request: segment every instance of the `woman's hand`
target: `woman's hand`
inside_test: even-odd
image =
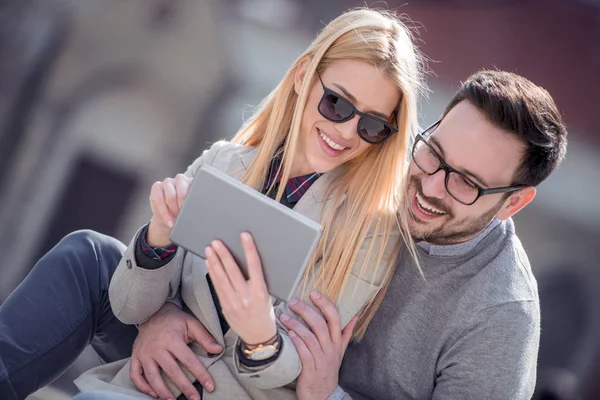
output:
[[[149,199],[153,215],[150,222],[146,239],[149,245],[157,247],[165,247],[171,244],[169,236],[174,223],[193,179],[182,174],[178,174],[173,178],[168,178],[161,182],[157,181],[152,186]]]
[[[206,264],[215,289],[221,304],[223,314],[230,326],[240,337],[243,342],[250,345],[264,343],[275,336],[277,332],[275,315],[265,281],[260,258],[250,233],[244,232],[241,237],[247,263],[249,279],[245,279],[238,265],[225,245],[219,240],[213,241],[211,246],[206,248]]]

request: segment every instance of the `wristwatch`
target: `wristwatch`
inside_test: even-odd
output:
[[[278,332],[275,336],[266,342],[260,344],[254,345],[248,345],[242,341],[241,347],[244,357],[250,360],[257,361],[262,361],[273,357],[279,352],[280,344],[280,336]]]

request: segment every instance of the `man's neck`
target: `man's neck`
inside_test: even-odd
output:
[[[423,241],[418,242],[418,246],[432,256],[442,256],[442,257],[462,255],[470,251],[474,248],[493,230],[502,222],[495,217],[484,229],[476,234],[468,240],[457,243],[442,245],[435,244]]]

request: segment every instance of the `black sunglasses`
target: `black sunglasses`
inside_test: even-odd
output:
[[[463,204],[468,206],[473,204],[482,196],[517,191],[527,186],[520,184],[502,187],[484,188],[474,182],[461,172],[450,166],[446,162],[442,157],[428,142],[429,138],[440,124],[441,119],[425,130],[422,134],[418,134],[414,143],[412,153],[412,158],[414,162],[421,171],[428,175],[433,175],[443,169],[445,173],[445,187],[447,191],[454,199]]]
[[[323,117],[332,122],[341,123],[351,120],[355,115],[359,115],[360,119],[357,126],[357,131],[360,138],[365,141],[371,144],[378,144],[382,143],[399,130],[396,127],[380,118],[375,117],[361,112],[348,100],[336,92],[325,86],[318,71],[317,74],[322,85],[324,92],[318,106],[318,111]],[[396,113],[394,116],[397,125]]]

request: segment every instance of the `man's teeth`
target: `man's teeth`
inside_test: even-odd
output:
[[[417,202],[421,209],[427,213],[433,214],[436,215],[443,215],[446,213],[426,203],[424,199],[417,193],[416,196]]]
[[[320,135],[323,140],[332,148],[339,151],[346,149],[346,147],[344,147],[338,144],[333,141],[328,137],[321,131],[319,130]]]

